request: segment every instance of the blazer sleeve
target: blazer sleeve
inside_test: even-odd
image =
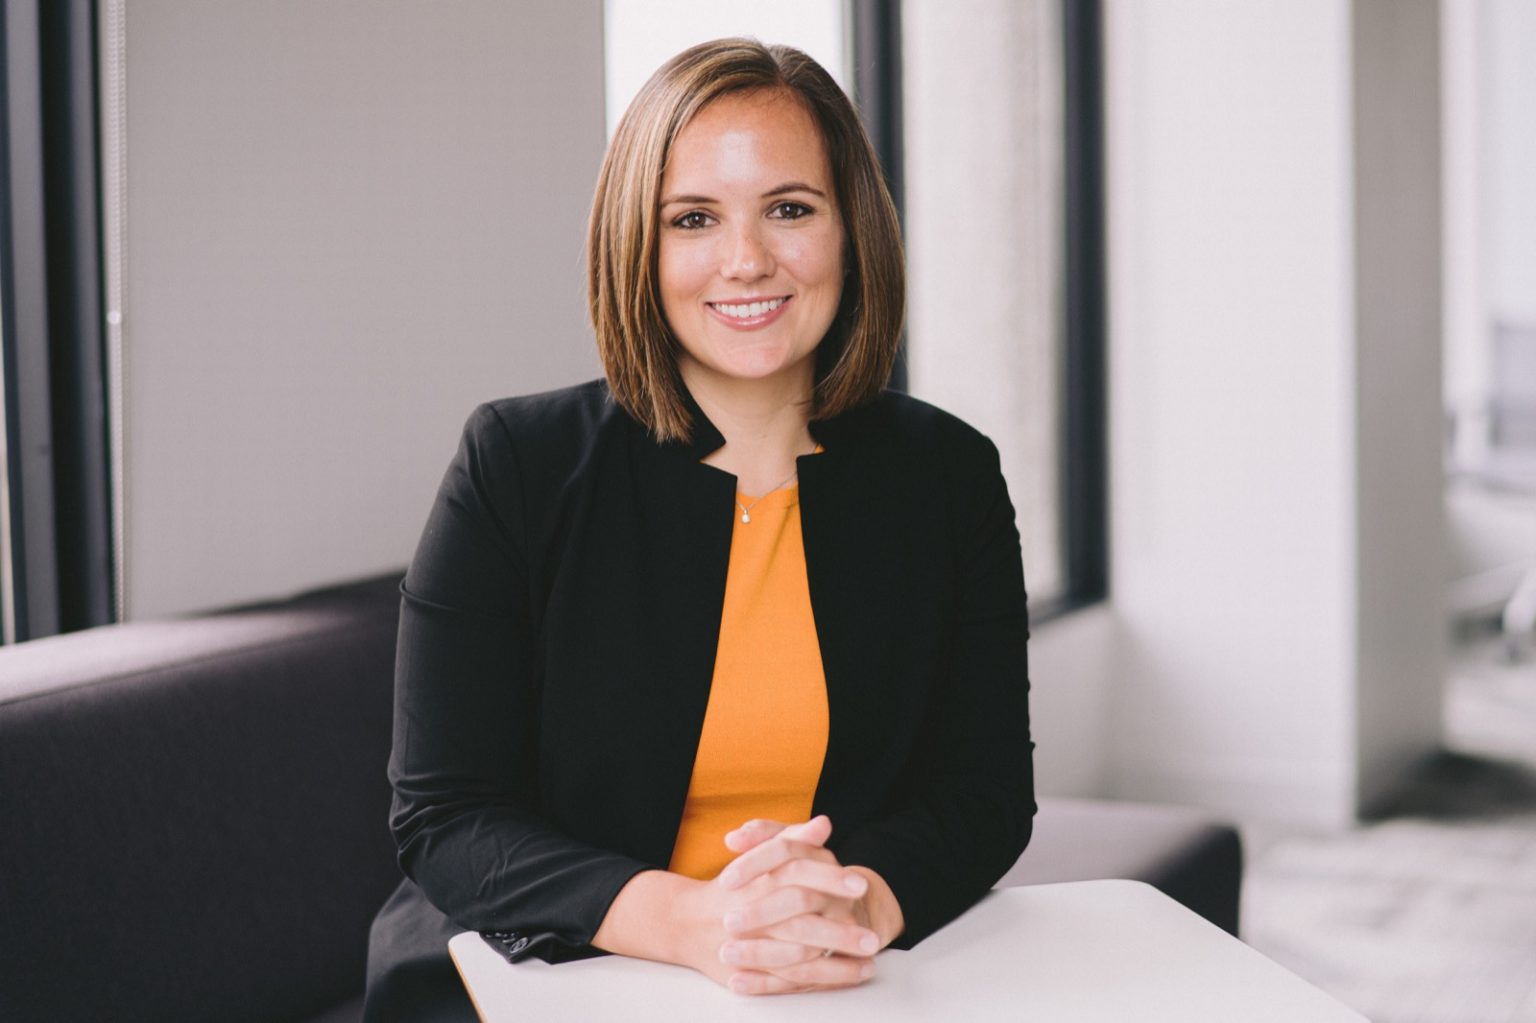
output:
[[[390,823],[402,870],[440,911],[467,929],[512,932],[512,958],[535,954],[554,960],[593,954],[588,945],[621,887],[648,864],[569,838],[541,816],[536,782],[539,739],[536,658],[524,524],[525,488],[520,485],[515,447],[495,408],[482,404],[469,418],[404,581],[397,652],[393,745],[387,773],[394,791]]]
[[[904,914],[905,930],[892,945],[907,950],[975,904],[1015,862],[1029,841],[1036,810],[1028,707],[1027,614],[1019,537],[995,445],[975,433],[976,443],[964,445],[968,457],[956,457],[951,484],[954,499],[950,538],[956,552],[953,630],[946,677],[939,678],[931,724],[914,756],[910,798],[894,812],[839,836],[835,832],[830,846],[844,864],[869,866],[889,884]]]

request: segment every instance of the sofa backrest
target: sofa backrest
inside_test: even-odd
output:
[[[399,574],[275,603],[185,620],[117,625],[0,649],[0,1019],[272,1020],[307,1017],[362,990],[369,920],[400,878],[388,829],[388,758]]]

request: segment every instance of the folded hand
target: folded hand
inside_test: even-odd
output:
[[[873,956],[883,943],[871,928],[863,898],[870,882],[856,870],[843,867],[825,844],[831,833],[831,822],[823,815],[803,823],[791,825],[773,821],[750,821],[726,836],[726,846],[741,854],[712,882],[729,906],[722,918],[725,938],[718,951],[721,963],[738,968],[728,978],[729,987],[738,993],[765,994],[850,986],[866,981],[874,972]]]

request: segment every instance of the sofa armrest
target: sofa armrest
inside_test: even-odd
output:
[[[1242,860],[1241,840],[1236,828],[1197,809],[1151,804],[1042,797],[1030,846],[996,887],[1115,878],[1145,881],[1235,936],[1238,932]]]

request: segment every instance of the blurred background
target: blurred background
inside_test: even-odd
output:
[[[651,70],[689,43],[736,33],[803,47],[859,102],[903,213],[911,277],[907,347],[895,384],[968,419],[997,441],[1020,520],[1033,615],[1032,684],[1042,792],[1201,805],[1241,823],[1248,847],[1244,937],[1377,1020],[1536,1020],[1536,130],[1536,5],[1522,0],[775,0],[520,0],[274,0],[257,4],[163,0],[6,2],[0,473],[0,626],[7,644],[108,622],[187,614],[380,573],[407,563],[464,418],[479,401],[575,383],[601,374],[585,316],[582,236],[606,136]]]

